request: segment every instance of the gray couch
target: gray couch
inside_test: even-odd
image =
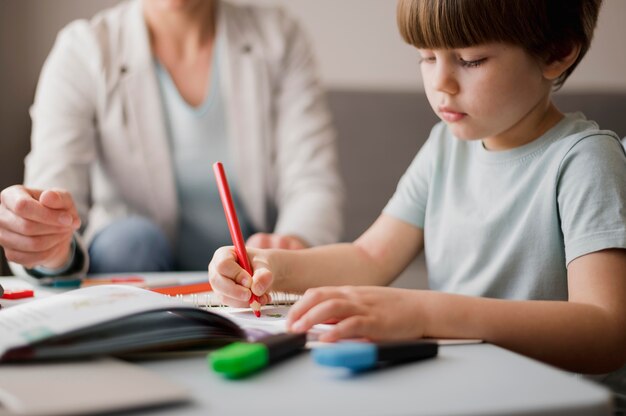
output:
[[[423,93],[375,92],[367,91],[337,91],[330,91],[329,100],[340,139],[339,144],[341,170],[346,182],[347,195],[345,240],[352,240],[368,227],[378,215],[395,188],[396,183],[428,135],[431,128],[437,120],[429,106]],[[614,130],[622,137],[626,134],[626,94],[595,93],[563,94],[557,93],[555,99],[560,109],[567,112],[581,110],[591,119],[597,120],[601,127]],[[19,177],[13,166],[9,172],[0,164],[0,188],[12,184],[2,179]],[[418,262],[421,277],[418,286],[424,285],[423,264]],[[12,158],[23,158],[25,154],[16,151]],[[28,141],[28,132],[24,131],[21,140]],[[10,151],[8,146],[0,151]],[[412,278],[411,287],[416,284]],[[14,150],[20,146],[11,146]]]

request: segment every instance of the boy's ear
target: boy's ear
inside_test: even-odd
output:
[[[544,65],[543,70],[543,74],[546,79],[553,81],[560,77],[570,66],[574,64],[580,53],[581,48],[580,44],[574,44],[568,54],[562,57]]]

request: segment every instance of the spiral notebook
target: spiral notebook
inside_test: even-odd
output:
[[[227,307],[220,300],[218,296],[213,292],[202,292],[204,293],[199,293],[183,295],[178,295],[172,296],[175,298],[193,306],[203,308],[216,308]],[[268,306],[288,306],[292,305],[301,298],[301,295],[281,292],[270,292],[270,296],[271,300],[268,304]]]

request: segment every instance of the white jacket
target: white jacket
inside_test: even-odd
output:
[[[145,216],[160,226],[174,245],[176,240],[178,203],[161,99],[140,0],[133,0],[101,12],[92,19],[73,22],[61,31],[42,71],[32,110],[32,152],[26,157],[25,185],[37,188],[63,187],[71,191],[85,226],[79,246],[84,253],[86,245],[98,231],[116,219],[133,214]],[[225,40],[224,57],[220,62],[236,171],[241,199],[255,228],[260,231],[296,235],[313,245],[336,242],[342,230],[342,188],[339,176],[335,135],[324,95],[318,81],[309,44],[295,22],[278,9],[234,5],[221,1],[218,6],[218,33]],[[12,270],[21,275],[25,271],[13,263]]]

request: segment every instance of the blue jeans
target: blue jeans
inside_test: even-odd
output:
[[[153,272],[170,271],[174,269],[174,260],[172,250],[163,231],[152,222],[145,218],[138,216],[133,216],[112,223],[97,234],[89,247],[90,266],[89,273],[115,273],[138,272]]]

